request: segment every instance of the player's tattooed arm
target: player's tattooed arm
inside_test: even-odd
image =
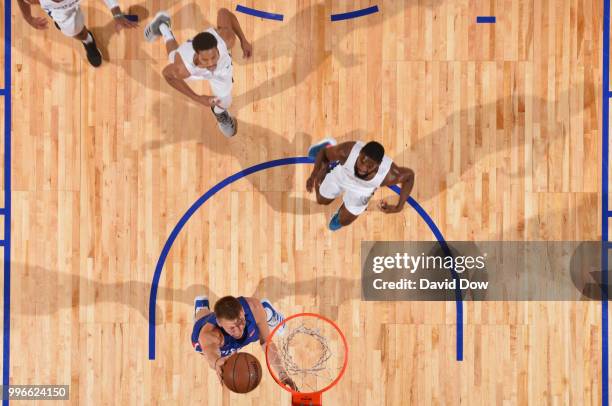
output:
[[[313,170],[307,182],[307,191],[310,192],[321,183],[327,173],[327,169],[330,162],[339,161],[342,165],[346,160],[356,142],[345,142],[335,146],[324,148],[318,153]]]
[[[243,52],[243,56],[248,59],[252,54],[252,46],[244,34],[236,16],[232,12],[225,8],[221,8],[218,12],[217,19],[217,28],[220,35],[226,43],[228,50],[232,48],[235,42],[235,37],[238,36]]]
[[[31,4],[39,4],[39,2],[35,0],[30,0],[28,1],[24,0],[17,0],[18,5],[20,9],[22,15],[28,24],[34,28],[40,30],[48,28],[48,22],[46,18],[42,17],[36,17],[32,16],[31,11]]]
[[[382,211],[386,213],[396,213],[402,210],[414,186],[414,171],[411,169],[402,167],[393,164],[381,186],[387,186],[395,184],[401,184],[400,196],[396,205],[389,205],[384,199],[380,202],[379,206]]]
[[[215,97],[207,95],[197,95],[185,81],[190,75],[185,66],[179,54],[177,52],[174,57],[174,62],[166,66],[162,71],[163,76],[169,84],[180,92],[196,102],[211,108],[215,103]]]

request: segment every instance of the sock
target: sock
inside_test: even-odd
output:
[[[92,34],[88,32],[87,38],[83,41],[81,41],[85,44],[89,44],[93,43],[93,38]]]
[[[174,37],[168,25],[164,23],[162,23],[161,25],[160,23],[159,29],[162,35],[162,36],[166,42],[171,41],[169,40],[174,40]]]
[[[219,114],[224,113],[222,112],[226,111],[218,106],[214,106],[213,109],[214,113]]]

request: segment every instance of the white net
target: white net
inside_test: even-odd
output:
[[[274,354],[267,354],[275,374],[282,381],[285,376],[291,377],[300,392],[314,392],[322,390],[333,382],[341,372],[344,364],[346,348],[340,334],[332,324],[320,318],[303,316],[287,321],[283,330],[279,331],[271,338],[276,347],[278,356],[274,358]]]

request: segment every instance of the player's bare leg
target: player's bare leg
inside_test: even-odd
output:
[[[82,43],[86,51],[87,58],[89,62],[92,66],[97,67],[101,65],[102,61],[102,56],[97,46],[95,39],[92,33],[86,28],[88,27],[84,27],[77,35],[72,37],[78,40]]]
[[[351,213],[347,210],[344,204],[343,204],[334,215],[331,219],[329,225],[329,230],[335,231],[345,226],[349,225],[356,220],[358,216]]]

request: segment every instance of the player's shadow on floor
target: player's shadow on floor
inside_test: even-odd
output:
[[[157,10],[152,13],[145,7],[145,3],[140,3],[129,7],[126,13],[139,15],[139,27],[132,29],[123,29],[117,31],[112,17],[107,16],[107,10],[102,10],[86,8],[86,16],[92,14],[92,21],[104,21],[103,25],[93,26],[89,29],[94,33],[99,48],[103,56],[104,64],[115,64],[125,72],[129,78],[144,88],[165,94],[172,97],[181,98],[184,103],[191,103],[188,99],[167,84],[161,73],[163,67],[158,67],[152,52],[158,48],[160,53],[163,57],[163,61],[168,61],[164,42],[161,38],[150,44],[144,40],[143,30]],[[208,27],[212,26],[209,21],[202,13],[196,3],[188,3],[172,14],[172,20],[174,24],[193,26],[193,36],[199,32],[198,27]],[[112,48],[110,44],[112,37],[119,36],[125,36],[125,46],[126,54],[121,57],[111,58]],[[145,67],[147,71],[144,75],[142,70],[129,68],[132,61],[149,61]],[[190,37],[182,39],[178,37],[179,45]]]
[[[552,152],[562,148],[561,142],[568,142],[568,138],[572,136],[570,129],[579,115],[584,114],[584,120],[596,120],[596,98],[597,92],[592,81],[573,85],[560,93],[554,101],[530,95],[515,94],[481,105],[458,111],[447,116],[444,125],[427,135],[418,139],[412,144],[406,144],[407,148],[399,152],[387,151],[397,165],[410,167],[415,170],[415,185],[412,195],[420,204],[436,198],[443,192],[457,184],[466,182],[466,177],[478,175],[479,162],[487,160],[490,156],[505,151],[504,161],[510,159],[511,150],[524,148],[532,151],[530,160],[519,154],[518,160],[524,159],[523,165],[517,165],[518,173],[513,173],[509,161],[493,166],[485,166],[487,171],[497,171],[498,176],[507,175],[514,179],[521,179],[527,177],[525,171],[531,168],[534,173],[541,172],[549,173],[551,177],[561,174],[539,168],[547,165],[551,168],[563,168],[563,155],[558,156],[559,161],[555,162],[555,156]],[[477,128],[470,128],[467,117],[475,117],[475,122],[482,125]],[[534,129],[530,134],[526,124],[527,117],[532,117],[533,122],[528,124]],[[573,100],[584,100],[583,106],[576,106]],[[526,115],[526,106],[531,106],[531,111]],[[531,138],[531,145],[525,144]],[[549,122],[549,117],[555,118]],[[583,126],[581,121],[577,126]]]
[[[429,8],[435,8],[443,0],[415,1],[407,1],[388,3],[380,7],[380,12],[353,20],[334,22],[330,21],[331,8],[319,3],[301,9],[287,20],[281,23],[262,20],[261,24],[273,24],[276,28],[253,41],[253,58],[237,60],[236,64],[244,66],[264,63],[268,67],[267,71],[271,73],[270,78],[234,98],[234,104],[238,110],[261,100],[273,97],[304,82],[308,77],[334,58],[346,69],[364,64],[366,53],[373,50],[363,49],[364,54],[355,54],[344,51],[338,44],[356,30],[382,25],[384,21],[412,7],[419,5]],[[290,68],[278,75],[274,66],[274,61],[291,58]],[[238,40],[233,54],[241,53]],[[373,52],[381,52],[385,44],[380,44],[380,48]]]
[[[12,52],[21,54],[32,62],[28,64],[28,68],[41,64],[45,66],[47,70],[53,73],[59,73],[75,77],[81,70],[78,65],[75,66],[69,65],[69,62],[61,63],[56,56],[48,50],[37,44],[38,40],[34,41],[33,37],[39,37],[47,36],[55,42],[65,48],[69,48],[76,47],[76,52],[85,57],[84,49],[78,41],[64,36],[54,27],[53,22],[49,17],[48,22],[48,28],[45,30],[37,30],[30,26],[19,16],[20,22],[25,26],[20,28],[22,35],[18,37],[14,34],[13,41],[18,41],[19,46],[13,45]],[[13,64],[15,65],[13,74],[18,74],[22,71],[22,67],[18,57],[13,56]],[[37,11],[33,10],[33,15],[42,17],[45,16],[42,10]],[[36,80],[42,80],[39,73]],[[71,62],[71,57],[67,59]],[[3,35],[0,39],[4,40]]]
[[[387,151],[397,165],[413,168],[417,174],[413,196],[419,203],[425,203],[457,184],[464,183],[468,175],[477,176],[478,163],[497,153],[517,148],[528,148],[534,151],[531,162],[525,160],[524,164],[536,171],[543,165],[555,165],[550,151],[560,142],[571,135],[569,128],[578,115],[586,111],[584,119],[596,119],[595,87],[592,81],[573,85],[564,91],[553,101],[529,95],[514,94],[483,105],[474,106],[448,115],[441,127],[414,142],[398,153],[392,150]],[[165,139],[149,141],[143,146],[145,150],[161,148],[166,145],[196,140],[208,150],[223,155],[236,157],[243,169],[255,164],[283,157],[304,155],[308,145],[323,135],[297,134],[291,142],[286,137],[254,124],[239,121],[239,133],[234,139],[226,140],[220,135],[211,113],[202,120],[200,107],[190,106],[182,118],[185,123],[192,122],[205,124],[204,128],[185,129],[181,133],[168,132]],[[290,205],[265,191],[271,191],[256,176],[247,177],[256,189],[263,193],[268,203],[275,211],[294,214],[331,212],[315,203],[314,195]],[[497,171],[499,176],[507,175],[513,178],[522,178],[526,176],[524,167],[519,167],[519,173],[510,173],[511,165],[486,166],[489,171]],[[339,142],[374,139],[361,129],[336,137]],[[538,133],[529,134],[524,122],[530,115],[540,129]],[[478,128],[468,128],[467,117],[475,117],[475,122],[483,124]],[[289,191],[294,182],[290,176],[283,190]],[[547,128],[548,117],[554,117],[553,128]],[[584,101],[582,106],[572,105],[575,99]],[[447,159],[435,159],[441,150]],[[270,155],[267,150],[281,151],[280,155]],[[154,111],[168,110],[161,106],[157,105]],[[531,145],[526,145],[527,137],[531,137]],[[460,162],[453,162],[453,157],[459,157]],[[540,156],[548,156],[548,160],[541,160]],[[532,110],[526,115],[526,106]],[[457,137],[454,128],[459,128]],[[261,148],[262,153],[253,153]],[[162,103],[172,103],[168,100]]]
[[[120,304],[138,312],[143,320],[149,320],[149,297],[152,285],[148,282],[133,281],[115,282],[104,282],[76,274],[52,270],[37,266],[29,266],[19,263],[11,263],[11,270],[14,275],[19,275],[20,294],[30,299],[14,303],[11,310],[17,314],[39,316],[55,314],[62,309],[79,308],[82,312],[84,307],[106,304]],[[334,305],[327,310],[333,312],[341,305],[347,301],[360,298],[360,279],[351,279],[329,276],[324,276],[300,282],[285,283],[280,277],[271,276],[261,280],[251,296],[270,299],[274,304],[288,296],[303,296],[324,298],[335,297]],[[196,296],[204,294],[211,298],[211,304],[228,293],[215,290],[205,284],[195,284],[179,289],[164,286],[164,275],[158,288],[156,306],[156,325],[175,320],[169,320],[164,311],[167,302],[183,304],[179,311],[186,310],[186,320],[191,321],[193,300]],[[130,319],[130,315],[120,314],[119,319]],[[251,292],[245,291],[244,295],[248,296]],[[67,289],[73,294],[66,294]]]
[[[314,137],[306,132],[296,133],[293,137],[289,134],[281,134],[253,123],[249,123],[238,119],[238,134],[229,140],[218,131],[216,120],[208,108],[188,103],[181,112],[180,123],[181,131],[163,131],[166,137],[147,141],[142,147],[145,153],[172,145],[196,141],[196,148],[201,148],[201,156],[207,156],[209,152],[238,161],[241,170],[266,161],[288,157],[305,156],[309,145],[322,136]],[[295,194],[295,180],[296,166],[281,169],[282,173],[276,172],[269,176],[279,176],[283,178],[278,182],[271,181],[265,176],[250,175],[245,178],[265,198],[267,203],[274,211],[299,215],[327,212],[331,210],[316,203],[314,194],[304,198]],[[155,103],[152,111],[170,111],[173,101],[167,98]],[[339,141],[361,138],[365,135],[363,130],[355,130],[337,137]],[[161,119],[155,114],[153,119],[158,121],[153,128],[162,128]],[[286,192],[287,199],[281,196],[277,192]],[[232,174],[226,172],[218,181]],[[312,170],[312,166],[307,166],[308,174]],[[298,192],[305,192],[305,179],[303,189]],[[169,128],[167,123],[164,127]]]
[[[55,314],[62,309],[78,309],[77,312],[85,312],[84,307],[100,304],[120,304],[138,313],[142,321],[147,321],[149,316],[149,297],[151,289],[151,282],[128,280],[117,282],[107,282],[78,274],[80,269],[73,269],[75,273],[12,262],[11,271],[14,276],[13,282],[19,291],[20,297],[28,299],[12,303],[11,312],[16,315],[42,316]],[[322,313],[337,320],[339,307],[351,301],[360,300],[361,294],[360,272],[356,265],[353,278],[320,275],[299,281],[287,281],[286,276],[273,274],[263,277],[254,288],[246,289],[242,294],[260,298],[268,298],[274,303],[281,303],[288,298],[303,305],[304,310]],[[178,320],[175,313],[185,311],[184,319],[191,322],[193,299],[199,295],[207,295],[213,302],[229,293],[201,283],[191,284],[183,288],[175,288],[166,286],[169,269],[165,269],[159,284],[156,305],[156,324]],[[570,240],[595,238],[576,229],[566,235],[548,234],[553,230],[563,230],[568,217],[567,209],[561,209],[537,214],[504,229],[490,236],[489,240],[506,240],[508,236],[513,239],[556,240],[560,238]],[[596,230],[599,218],[594,208],[598,202],[597,192],[592,192],[592,199],[584,198],[574,205],[568,200],[573,216],[582,221],[577,227],[583,230]],[[104,269],[104,278],[121,278],[122,274],[116,269]],[[186,281],[208,276],[198,273],[197,278],[193,275],[185,275]],[[119,319],[132,320],[132,315],[119,313]],[[170,307],[176,303],[185,305],[176,309]],[[280,308],[288,315],[296,311]],[[584,214],[591,214],[591,218],[585,219]],[[154,269],[146,273],[152,277]]]

